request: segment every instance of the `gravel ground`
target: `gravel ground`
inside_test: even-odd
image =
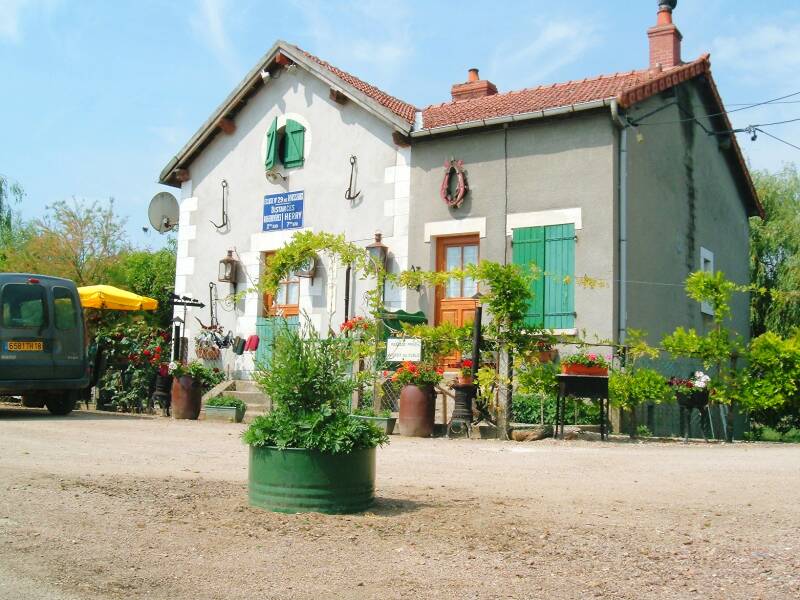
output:
[[[391,445],[379,451],[377,504],[370,512],[358,516],[280,515],[249,508],[246,501],[247,451],[238,438],[243,426],[78,412],[60,419],[41,410],[0,408],[0,599],[28,600],[125,599],[458,598],[800,598],[800,447],[789,445],[559,442],[507,443],[488,441],[411,440],[393,436]]]

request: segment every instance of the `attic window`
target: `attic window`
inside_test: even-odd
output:
[[[280,163],[286,168],[293,168],[302,166],[304,162],[305,127],[294,120],[287,119],[285,125],[278,127],[278,120],[276,116],[267,132],[266,147],[265,169],[269,171],[274,170]]]

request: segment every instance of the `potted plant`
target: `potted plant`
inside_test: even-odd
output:
[[[377,412],[371,407],[359,407],[351,414],[355,418],[364,420],[373,424],[386,434],[389,435],[393,433],[397,419],[391,416],[391,412],[388,409]]]
[[[598,354],[581,351],[566,357],[561,361],[561,372],[565,374],[589,376],[608,376],[609,360]]]
[[[170,362],[168,370],[169,374],[173,376],[171,399],[171,409],[172,417],[176,419],[185,419],[196,420],[200,413],[203,393],[224,379],[224,376],[219,369],[207,367],[198,361],[192,361],[187,364],[180,362]]]
[[[473,382],[472,372],[473,362],[471,359],[461,359],[459,366],[460,374],[459,372],[458,383],[460,385],[471,385]]]
[[[376,447],[389,441],[387,435],[367,421],[350,417],[349,402],[357,384],[347,370],[351,359],[350,340],[343,336],[321,337],[307,321],[302,327],[281,326],[276,335],[269,368],[256,370],[255,379],[274,405],[272,412],[255,418],[243,434],[243,441],[250,446],[248,484],[250,505],[278,512],[352,513],[366,510],[374,500]]]
[[[557,360],[559,355],[558,351],[554,346],[556,342],[555,336],[544,334],[536,334],[529,347],[531,348],[529,355],[538,362],[544,364],[552,363]]]
[[[399,423],[400,435],[416,437],[429,437],[433,434],[435,415],[435,400],[434,385],[441,381],[443,373],[442,368],[423,362],[418,364],[406,361],[401,364],[391,376],[391,381],[399,383],[402,387],[399,400]]]
[[[237,398],[224,395],[208,399],[205,403],[205,418],[211,420],[222,420],[228,422],[232,422],[239,423],[243,420],[247,407],[245,402]]]

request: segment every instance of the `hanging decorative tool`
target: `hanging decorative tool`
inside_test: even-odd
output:
[[[349,182],[349,186],[345,193],[345,198],[348,200],[354,200],[360,195],[360,191],[353,191],[355,187],[356,183],[357,169],[357,158],[355,155],[351,155],[349,160],[351,166],[351,170]]]
[[[218,300],[217,287],[216,283],[212,282],[209,282],[209,292],[210,320],[210,327],[216,327],[219,325],[217,315],[217,304]]]
[[[226,180],[222,178],[221,186],[222,222],[221,224],[217,224],[212,220],[210,221],[215,228],[220,229],[226,228],[228,225],[227,200],[228,200],[228,184]]]
[[[462,205],[465,196],[469,189],[465,174],[463,168],[463,160],[457,160],[452,159],[444,162],[445,171],[440,190],[440,196],[449,207],[458,208]],[[451,181],[454,176],[456,180],[455,190],[451,193]]]

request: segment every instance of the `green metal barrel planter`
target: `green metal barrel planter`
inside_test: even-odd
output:
[[[332,454],[306,449],[289,449],[281,450],[275,447],[251,447],[249,461],[249,505],[277,512],[293,513],[304,512],[317,512],[331,514],[341,514],[365,511],[374,501],[376,466],[376,448],[357,450],[348,454]]]

